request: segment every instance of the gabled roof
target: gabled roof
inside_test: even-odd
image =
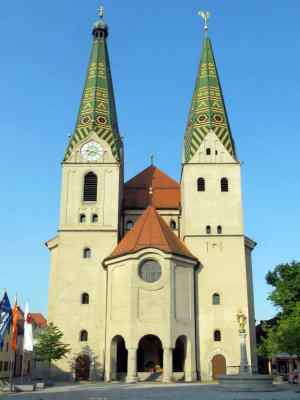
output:
[[[140,218],[136,222],[134,226],[124,237],[112,253],[106,260],[115,258],[129,254],[135,253],[140,250],[148,248],[153,248],[158,249],[164,252],[189,258],[190,259],[197,260],[196,259],[181,240],[175,235],[167,224],[153,206],[149,206]]]
[[[220,82],[210,38],[206,37],[203,44],[201,59],[196,81],[192,102],[189,114],[187,127],[185,133],[184,146],[185,162],[189,162],[201,145],[203,140],[210,130],[214,131],[216,135],[230,154],[236,159],[234,142],[232,136]]]
[[[94,25],[93,33],[94,39],[87,76],[81,102],[75,130],[71,138],[66,151],[64,160],[67,160],[75,145],[86,139],[94,131],[97,136],[108,143],[116,160],[120,161],[120,150],[122,146],[122,142],[119,133],[114,95],[109,57],[106,40],[108,33],[108,26],[101,20]]]
[[[124,203],[123,205],[125,209],[144,209],[151,205],[158,209],[179,209],[180,205],[180,185],[155,166],[151,165],[140,173],[124,184]],[[149,188],[152,188],[152,195],[150,199]]]

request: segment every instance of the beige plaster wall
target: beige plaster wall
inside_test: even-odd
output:
[[[106,370],[108,377],[111,370],[111,347],[112,339],[117,335],[121,335],[124,339],[127,348],[137,349],[140,341],[143,336],[151,334],[159,337],[163,347],[174,348],[176,340],[180,335],[186,335],[192,346],[192,364],[195,371],[194,354],[195,347],[194,302],[194,264],[165,254],[155,249],[141,251],[132,257],[124,257],[108,263],[108,302]],[[142,261],[149,258],[157,260],[160,264],[162,269],[162,274],[159,281],[152,283],[144,282],[139,275],[139,266]]]
[[[122,169],[120,165],[114,162],[108,145],[94,136],[93,140],[97,141],[105,149],[103,159],[96,163],[89,163],[81,159],[80,152],[81,145],[76,148],[68,161],[63,164],[60,227],[57,237],[46,243],[51,252],[51,265],[49,295],[49,320],[59,327],[64,332],[64,341],[71,345],[72,350],[69,356],[55,365],[57,374],[62,378],[69,377],[74,373],[74,361],[77,355],[82,352],[89,354],[95,375],[99,377],[103,374],[105,338],[106,302],[106,272],[102,266],[102,262],[112,251],[118,242],[120,209]],[[83,186],[85,174],[91,171],[98,176],[98,190],[96,202],[83,202]],[[81,294],[87,292],[90,297],[90,303],[86,305],[81,305]],[[80,342],[80,330],[88,330],[88,342]],[[92,252],[91,258],[83,259],[83,248],[90,248]],[[86,214],[86,222],[82,225],[78,219],[81,213]],[[94,213],[98,215],[98,223],[91,223],[91,217]]]
[[[248,262],[246,258],[243,219],[240,165],[225,150],[214,134],[210,133],[190,163],[183,165],[181,182],[182,196],[182,225],[181,237],[191,251],[200,260],[200,268],[196,275],[196,289],[197,329],[199,366],[202,379],[211,379],[212,375],[211,360],[215,354],[221,354],[225,356],[229,373],[237,371],[237,367],[240,363],[240,351],[237,314],[240,309],[248,318],[247,333],[248,331],[247,346],[249,361],[255,363],[253,332],[255,328],[254,323],[254,313],[251,262],[251,252],[248,253]],[[198,177],[204,177],[206,184],[205,192],[197,192],[197,181]],[[223,176],[229,179],[229,192],[221,192],[220,181]],[[212,296],[215,292],[221,295],[221,305],[212,305]],[[213,335],[215,329],[220,329],[222,336],[221,342],[214,342]],[[211,225],[211,235],[206,233],[206,225]],[[206,156],[206,147],[211,147],[211,155]],[[217,233],[218,225],[222,226],[222,234]]]

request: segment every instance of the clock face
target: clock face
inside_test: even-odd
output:
[[[104,152],[103,148],[97,143],[93,141],[91,141],[82,146],[81,151],[82,158],[88,161],[96,161],[100,159]]]

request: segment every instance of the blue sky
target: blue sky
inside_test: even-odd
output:
[[[175,178],[179,178],[182,141],[192,95],[203,35],[202,23],[197,15],[198,9],[209,9],[213,15],[210,24],[210,31],[231,125],[239,157],[243,164],[243,190],[246,234],[258,242],[253,259],[257,320],[272,317],[274,310],[266,298],[270,288],[265,283],[264,278],[267,271],[279,263],[299,259],[299,194],[299,137],[300,5],[299,0],[281,2],[253,0],[250,4],[240,1],[155,0],[144,2],[134,0],[105,2],[106,20],[110,26],[109,49],[121,132],[125,138],[126,161],[125,178],[130,178],[149,164],[150,154],[154,153],[156,165]],[[61,162],[68,138],[74,128],[92,41],[91,30],[99,4],[96,0],[85,1],[53,0],[47,3],[36,0],[2,3],[0,16],[1,74],[0,84],[1,132],[2,218],[0,268],[0,287],[7,288],[11,298],[17,291],[21,304],[28,298],[33,310],[46,313],[49,267],[49,254],[43,242],[55,235],[58,224]]]

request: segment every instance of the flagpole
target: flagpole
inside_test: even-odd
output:
[[[13,315],[11,321],[11,326],[9,339],[9,351],[10,349],[9,358],[9,367],[10,365],[9,374],[9,384],[10,390],[12,393],[13,389],[13,362],[15,358],[15,356],[14,358],[15,353],[13,349],[12,343],[13,335]],[[16,292],[15,300],[15,304],[17,304],[17,294]]]
[[[9,364],[10,368],[9,373],[9,384],[10,390],[12,393],[13,389],[13,362],[14,356],[13,358],[14,352],[12,348],[11,342],[12,336],[12,330],[10,336],[9,351],[10,349],[9,358]]]
[[[25,352],[24,351],[24,347],[23,347],[22,351],[22,355],[21,370],[21,382],[23,385],[24,373],[24,356]]]
[[[21,372],[21,381],[23,385],[24,373],[24,361],[25,353],[24,348],[25,332],[25,326],[26,320],[25,322],[26,316],[26,310],[24,310],[24,315],[23,336],[22,351],[22,355]]]
[[[12,368],[14,365],[16,361],[17,339],[17,326],[18,318],[16,321],[14,320],[15,316],[14,314],[17,309],[18,312],[18,295],[16,292],[15,301],[15,302],[12,314],[11,336],[10,339],[11,354],[10,365],[10,375],[9,373],[10,379],[10,389],[12,392],[13,386],[13,376],[14,368]],[[16,335],[16,345],[13,346],[14,335]],[[14,332],[14,323],[15,325],[16,332]]]

